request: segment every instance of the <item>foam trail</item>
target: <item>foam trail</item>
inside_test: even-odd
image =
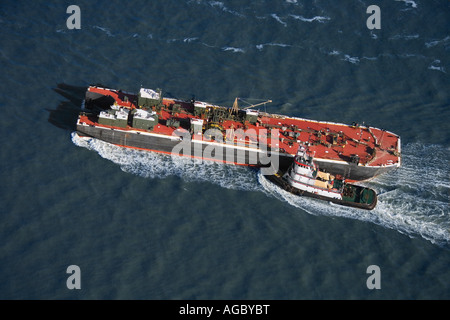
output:
[[[345,54],[344,57],[345,58],[340,60],[351,62],[350,63],[354,64],[358,64],[360,61],[361,60],[357,57],[352,57],[349,55]]]
[[[388,39],[391,40],[411,40],[418,39],[420,37],[419,34],[406,35],[404,34],[400,34],[393,36]]]
[[[123,171],[147,178],[165,178],[171,176],[177,176],[187,181],[205,181],[214,183],[225,188],[239,190],[256,191],[260,191],[262,187],[257,184],[256,173],[248,168],[237,166],[225,165],[211,161],[204,161],[193,159],[187,157],[173,156],[120,147],[105,142],[94,138],[83,138],[74,132],[72,135],[72,140],[75,145],[95,151],[102,157],[116,163]]]
[[[245,51],[245,50],[241,48],[231,47],[224,47],[223,46],[222,51],[232,51],[234,53],[244,53]]]
[[[215,7],[219,8],[225,12],[232,14],[239,17],[245,17],[244,15],[236,11],[231,10],[226,7],[223,2],[217,1],[210,1],[209,4],[211,7]]]
[[[328,55],[340,55],[340,51],[336,50],[335,50],[328,52]]]
[[[188,43],[195,41],[199,39],[198,37],[187,37],[189,38],[185,38],[184,37],[183,42]]]
[[[411,5],[412,8],[417,8],[417,3],[415,1],[411,0],[395,0],[398,1],[402,1],[406,4],[404,5]]]
[[[376,190],[379,195],[379,200],[375,209],[370,211],[336,205],[322,201],[304,197],[297,197],[272,184],[261,175],[257,178],[267,193],[282,201],[284,201],[313,215],[324,215],[344,217],[371,222],[397,231],[412,237],[420,236],[438,245],[445,247],[450,247],[450,215],[449,202],[450,192],[449,165],[450,151],[440,146],[424,146],[420,144],[410,144],[404,147],[403,166],[391,174],[383,175],[363,184]]]
[[[110,37],[114,37],[114,36],[108,28],[97,26],[92,27],[95,29],[101,30],[102,31]]]
[[[269,46],[284,47],[290,47],[292,46],[288,44],[278,43],[267,43],[263,44],[260,44],[256,45],[256,48],[261,51],[265,46]]]
[[[331,18],[322,16],[316,16],[312,18],[308,18],[302,17],[304,16],[290,14],[291,17],[297,20],[300,20],[304,22],[312,22],[316,21],[320,23],[323,23],[328,20],[331,20]]]
[[[444,68],[444,67],[439,66],[440,62],[440,60],[434,60],[430,66],[429,65],[428,69],[433,70],[442,71],[440,72],[446,73],[445,69]]]
[[[426,47],[429,48],[437,46],[441,44],[447,45],[450,40],[450,36],[448,36],[443,39],[439,40],[435,40],[427,42],[425,44]]]
[[[277,14],[271,14],[271,17],[274,18],[274,19],[285,27],[287,27],[287,23],[282,20],[281,19]]]
[[[379,196],[376,208],[370,211],[342,206],[306,197],[299,197],[285,191],[271,183],[260,173],[245,167],[234,166],[182,157],[178,157],[119,147],[93,138],[81,138],[74,132],[71,137],[74,144],[97,152],[100,156],[117,164],[123,171],[147,178],[165,178],[169,176],[177,176],[187,181],[199,181],[213,183],[228,189],[264,192],[269,196],[288,203],[313,215],[324,215],[351,218],[369,222],[396,230],[411,237],[421,236],[435,244],[450,248],[450,178],[448,174],[450,170],[450,150],[439,146],[425,146],[421,144],[409,144],[403,147],[403,164],[401,168],[392,173],[383,175],[363,184],[375,189]]]

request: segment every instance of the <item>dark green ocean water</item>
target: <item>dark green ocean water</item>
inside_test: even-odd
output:
[[[450,125],[450,4],[447,0],[381,1],[306,1],[302,0],[218,1],[171,0],[165,1],[0,1],[0,299],[450,299]],[[313,119],[345,123],[362,122],[397,133],[402,137],[403,166],[393,173],[366,183],[380,193],[377,208],[368,212],[290,196],[268,184],[256,170],[199,162],[114,147],[98,141],[83,141],[71,135],[86,86],[96,83],[133,92],[141,87],[162,88],[166,95],[189,100],[194,94],[198,100],[231,106],[235,96],[273,100],[266,111]],[[81,8],[81,30],[68,30],[66,8],[73,3]],[[368,30],[366,8],[373,3],[381,8],[381,30]],[[66,267],[77,264],[81,270],[81,290],[68,290]],[[372,264],[381,267],[381,289],[368,290],[366,269]]]

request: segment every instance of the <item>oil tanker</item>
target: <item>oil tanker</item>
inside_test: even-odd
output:
[[[266,175],[287,169],[293,162],[300,146],[306,146],[314,155],[314,160],[320,170],[344,177],[349,181],[358,181],[367,180],[400,167],[401,163],[401,141],[399,136],[389,131],[355,123],[348,124],[312,120],[269,113],[258,110],[259,106],[272,102],[269,100],[242,108],[239,104],[243,99],[236,98],[232,106],[226,107],[192,99],[186,101],[162,96],[162,90],[142,88],[136,93],[91,84],[87,89],[82,109],[78,116],[76,130],[80,137],[94,138],[123,147],[221,162],[228,164],[261,167]]]

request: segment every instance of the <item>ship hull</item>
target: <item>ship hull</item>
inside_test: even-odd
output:
[[[279,153],[273,154],[260,151],[241,148],[234,146],[221,146],[217,143],[208,143],[192,140],[189,142],[185,142],[184,147],[179,137],[151,134],[127,130],[122,130],[104,127],[88,125],[77,123],[77,131],[80,135],[95,138],[119,146],[173,155],[182,156],[238,165],[260,167],[269,167],[272,162],[274,165],[274,170],[286,170],[292,163],[293,159],[293,155]],[[385,173],[397,168],[397,166],[373,167],[363,166],[343,161],[325,161],[320,159],[316,159],[317,164],[322,170],[342,175],[349,180],[358,181],[370,179],[377,175]],[[275,162],[275,157],[278,157]]]
[[[362,181],[371,179],[379,175],[389,172],[398,168],[398,165],[380,166],[369,166],[359,165],[343,161],[329,161],[321,159],[315,159],[315,161],[321,170],[332,173],[335,175],[340,175],[344,177],[348,180],[357,181]]]
[[[224,146],[217,143],[210,143],[192,140],[184,141],[175,136],[169,137],[161,135],[155,135],[108,128],[77,124],[77,131],[80,136],[85,136],[95,138],[118,146],[178,156],[185,156],[193,158],[230,164],[257,167],[265,167],[269,168],[272,163],[275,165],[274,172],[279,168],[287,168],[292,162],[293,157],[290,155],[274,155],[255,150],[251,150],[247,148],[239,148],[235,146]],[[277,160],[273,162],[275,156],[279,156]]]

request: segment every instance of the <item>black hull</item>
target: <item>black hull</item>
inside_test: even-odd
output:
[[[239,149],[210,144],[206,144],[189,140],[183,141],[174,136],[170,137],[159,135],[150,135],[142,133],[128,132],[122,130],[83,125],[77,124],[77,132],[82,136],[86,136],[96,138],[103,141],[120,146],[157,152],[174,155],[186,156],[208,160],[247,166],[264,167],[270,167],[271,160],[275,160],[269,154],[250,150]],[[278,159],[279,164],[277,169],[287,169],[292,162],[293,157],[289,155],[284,156],[280,155]]]
[[[174,152],[175,147],[180,144],[180,140],[175,137],[170,137],[159,135],[150,135],[143,133],[139,134],[135,131],[118,130],[109,128],[84,125],[78,123],[77,130],[81,135],[92,137],[110,143],[121,146],[133,148],[143,149],[156,152],[181,155],[195,157],[199,157],[210,160],[241,165],[245,165],[259,167],[269,167],[271,160],[275,160],[276,154],[272,158],[270,154],[247,150],[216,146],[194,142],[179,152]],[[318,165],[320,169],[337,175],[341,175],[347,179],[357,181],[367,180],[396,168],[395,166],[376,167],[362,166],[345,162],[330,162],[316,158],[315,161]],[[290,166],[294,156],[280,153],[278,159],[278,169],[284,171]],[[276,162],[273,166],[277,166]]]
[[[301,190],[291,187],[281,176],[279,177],[275,175],[265,175],[266,178],[273,183],[283,189],[295,195],[300,196],[304,196],[318,199],[334,203],[345,206],[358,208],[361,209],[370,210],[374,209],[377,203],[377,198],[375,195],[375,199],[372,204],[367,204],[351,202],[347,201],[330,198]]]

